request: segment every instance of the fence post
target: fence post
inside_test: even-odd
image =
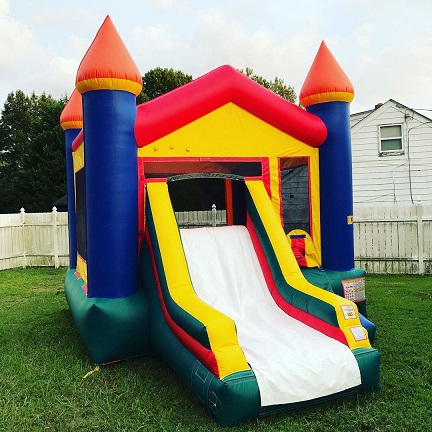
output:
[[[58,249],[59,251],[58,243],[57,222],[57,208],[54,206],[52,209],[52,216],[53,224],[52,222],[53,230],[53,248],[54,262],[54,266],[56,269],[59,268],[59,256]]]
[[[211,217],[211,221],[212,227],[216,227],[216,206],[214,203],[212,206]]]
[[[421,199],[419,199],[415,205],[416,209],[417,225],[418,251],[418,274],[423,275],[425,270],[424,263],[424,250],[423,227],[423,207],[421,203]]]
[[[26,254],[26,250],[25,231],[25,218],[26,220],[25,209],[23,208],[20,209],[21,221],[22,243],[22,252],[23,260],[22,267],[25,268],[26,268],[27,263]]]

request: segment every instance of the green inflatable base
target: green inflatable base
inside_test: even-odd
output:
[[[76,278],[74,269],[68,269],[65,282],[65,292],[67,301],[79,333],[93,361],[97,364],[105,364],[125,359],[149,354],[150,350],[148,302],[144,294],[143,290],[139,290],[130,297],[113,299],[105,298],[88,298],[83,289],[84,280]]]
[[[345,271],[337,271],[313,267],[315,268],[300,268],[306,280],[314,285],[330,292],[332,292],[344,298],[344,292],[342,284],[343,280],[360,278],[361,277],[365,277],[366,273],[363,269],[355,268]],[[363,316],[367,317],[366,300],[356,302],[359,311]]]
[[[140,255],[140,276],[148,294],[150,307],[150,332],[152,351],[156,357],[162,360],[172,368],[184,381],[222,427],[231,427],[246,422],[258,417],[286,411],[290,411],[348,397],[360,392],[377,390],[379,386],[379,372],[380,356],[377,350],[370,348],[365,348],[353,350],[361,374],[361,384],[353,388],[327,396],[302,402],[261,407],[258,384],[252,370],[235,373],[220,380],[203,365],[197,359],[189,350],[184,347],[171,330],[166,321],[162,310],[148,250],[144,243]]]
[[[332,292],[344,298],[344,292],[342,284],[343,280],[365,277],[366,272],[362,269],[356,268],[346,271],[335,271],[326,269],[316,268],[301,268],[303,275],[308,282],[327,291]],[[360,315],[361,324],[367,329],[370,342],[373,344],[376,337],[376,327],[372,322],[367,319],[366,300],[363,300],[356,303]]]

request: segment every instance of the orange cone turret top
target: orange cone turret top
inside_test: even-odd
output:
[[[351,82],[323,41],[318,51],[300,92],[300,103],[305,107],[320,103],[336,101],[351,102],[354,97],[354,89]]]
[[[123,90],[138,95],[142,88],[142,78],[138,69],[113,24],[109,16],[107,16],[81,63],[78,70],[76,80],[76,88],[82,94],[88,91],[105,89],[110,90]]]
[[[74,129],[81,129],[83,126],[82,103],[82,98],[76,89],[72,93],[70,98],[63,110],[60,116],[60,124],[63,130]]]

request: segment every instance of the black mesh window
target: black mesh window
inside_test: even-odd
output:
[[[76,218],[77,240],[77,250],[79,255],[85,260],[87,259],[86,256],[86,199],[85,168],[75,173],[76,189]]]
[[[262,176],[262,169],[261,162],[257,162],[243,161],[239,162],[211,161],[178,161],[170,162],[164,161],[162,162],[145,162],[144,167],[145,177],[149,178],[168,177],[186,174],[201,173],[199,174],[209,173],[232,174],[238,176],[246,177],[253,176]]]
[[[294,229],[302,229],[310,234],[310,208],[309,185],[309,173],[308,158],[304,157],[299,157],[295,158],[280,158],[281,195],[283,212],[283,219],[285,234]]]

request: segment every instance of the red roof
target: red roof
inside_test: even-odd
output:
[[[143,147],[169,134],[219,108],[224,105],[231,102],[271,125],[301,141],[311,146],[316,147],[323,143],[327,135],[326,127],[320,118],[305,111],[258,84],[230,66],[221,66],[213,71],[189,83],[153,100],[139,106],[135,126],[135,134],[139,148]]]

